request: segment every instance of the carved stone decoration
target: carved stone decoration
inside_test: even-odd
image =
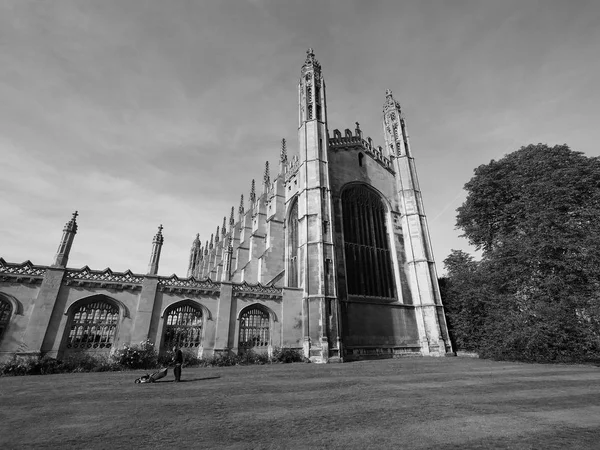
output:
[[[6,262],[3,258],[0,258],[0,274],[3,278],[18,277],[33,277],[37,278],[42,279],[46,271],[46,266],[37,266],[32,264],[29,260],[24,262],[20,264],[16,263],[10,263]]]
[[[220,292],[220,283],[214,282],[209,278],[202,280],[197,280],[193,277],[182,279],[178,278],[175,274],[170,277],[159,277],[158,284],[160,288],[179,288],[196,290],[211,291]]]
[[[92,270],[87,266],[80,269],[71,269],[67,270],[66,275],[67,284],[73,284],[69,281],[82,281],[96,283],[107,283],[130,284],[134,284],[141,285],[144,278],[144,275],[135,274],[128,270],[124,272],[114,272],[109,268],[102,271],[96,270]]]
[[[233,285],[233,291],[235,295],[257,297],[278,298],[282,298],[282,289],[274,286],[266,286],[259,283],[254,284],[250,284],[246,282],[241,283]]]

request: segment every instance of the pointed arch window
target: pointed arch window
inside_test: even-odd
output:
[[[239,334],[238,349],[241,351],[253,349],[266,349],[270,343],[270,317],[268,313],[258,306],[251,306],[244,311],[240,316]]]
[[[111,349],[114,345],[119,319],[119,308],[116,306],[104,300],[96,300],[82,305],[75,309],[72,316],[66,342],[66,348],[70,350],[97,351],[103,351]]]
[[[172,307],[167,313],[163,343],[163,348],[167,350],[171,349],[175,344],[182,348],[197,348],[201,346],[202,340],[203,316],[202,308],[198,306],[187,304]]]
[[[371,189],[361,185],[357,185],[345,189],[342,194],[344,245],[348,294],[388,298],[394,298],[394,287],[391,257],[385,220],[385,207],[379,195]]]
[[[6,329],[7,329],[10,319],[12,315],[12,306],[10,302],[1,297],[0,298],[0,341],[1,341]]]
[[[288,218],[288,252],[289,256],[288,271],[288,287],[298,287],[299,283],[298,282],[298,203],[295,199]]]

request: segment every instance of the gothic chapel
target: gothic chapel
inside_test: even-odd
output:
[[[283,140],[278,174],[272,177],[267,163],[261,187],[252,185],[248,201],[241,200],[237,214],[232,207],[231,214],[203,246],[197,237],[192,246],[187,277],[157,275],[163,242],[162,225],[154,238],[149,267],[145,274],[67,267],[68,258],[77,230],[76,215],[66,224],[55,260],[51,266],[7,262],[0,258],[0,356],[45,354],[60,358],[77,351],[108,355],[113,349],[150,339],[163,352],[177,342],[187,351],[206,356],[226,352],[269,352],[278,347],[298,348],[315,363],[413,355],[441,356],[452,353],[414,160],[401,107],[388,89],[383,107],[384,147],[374,145],[360,130],[328,130],[326,92],[321,66],[309,48],[298,82],[298,131],[299,155],[289,159]]]

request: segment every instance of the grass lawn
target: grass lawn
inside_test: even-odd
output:
[[[407,358],[401,359],[325,365],[307,364],[184,369],[181,383],[174,383],[172,373],[156,384],[133,384],[141,372],[92,373],[0,378],[0,448],[104,448],[108,449],[157,448],[269,448],[392,449],[407,448],[528,448],[547,449],[600,448],[600,369],[593,366],[563,366],[505,363],[466,358]]]

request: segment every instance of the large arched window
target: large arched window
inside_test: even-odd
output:
[[[191,304],[179,304],[168,310],[166,314],[166,320],[164,337],[163,342],[163,349],[171,349],[175,344],[182,348],[189,348],[191,349],[200,347],[202,339],[203,315],[202,308]]]
[[[104,300],[95,300],[83,304],[74,309],[71,319],[66,344],[67,350],[73,350],[99,352],[110,350],[114,343],[116,336],[119,319],[119,308],[111,303]]]
[[[2,337],[5,331],[8,326],[12,313],[12,306],[10,302],[4,298],[0,297],[0,342],[2,339]]]
[[[252,349],[267,349],[270,343],[270,315],[259,306],[255,305],[244,310],[240,316],[239,323],[239,337],[238,348],[242,351]]]
[[[365,186],[355,185],[344,190],[342,194],[343,221],[347,287],[349,295],[358,295],[390,298],[394,298],[394,290],[392,265],[385,220],[385,207],[379,195]]]
[[[288,219],[288,250],[289,254],[288,273],[288,287],[298,287],[298,201],[294,200]]]

